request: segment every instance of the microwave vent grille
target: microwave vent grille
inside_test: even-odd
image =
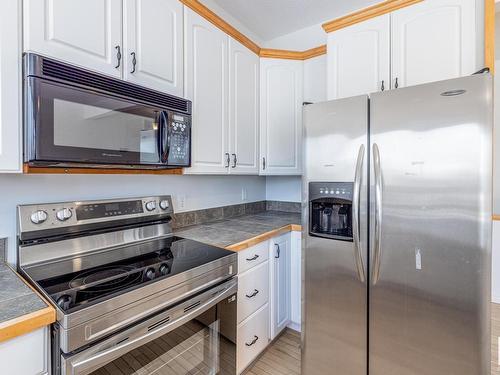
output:
[[[97,90],[153,104],[157,106],[183,112],[190,113],[189,101],[173,96],[145,88],[119,80],[107,77],[48,59],[43,59],[42,72],[44,76],[51,77],[80,85],[86,86]]]

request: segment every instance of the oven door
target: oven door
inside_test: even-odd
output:
[[[162,132],[166,127],[168,113],[158,108],[79,88],[35,77],[27,77],[25,84],[26,161],[35,164],[62,164],[81,163],[88,164],[161,166],[167,161],[162,155],[162,138],[166,136]]]
[[[177,374],[236,374],[236,305],[237,279],[232,279],[161,313],[147,319],[128,329],[73,355],[61,355],[61,373],[66,375],[101,374],[154,374],[158,375]]]

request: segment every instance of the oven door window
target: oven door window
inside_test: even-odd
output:
[[[28,135],[35,146],[35,160],[42,161],[75,162],[112,164],[160,164],[158,148],[158,133],[160,117],[160,109],[138,104],[88,91],[34,78],[29,78],[31,112],[28,117]]]
[[[177,312],[168,311],[151,318],[128,330],[74,355],[63,355],[62,375],[71,375],[89,374],[96,375],[189,375],[193,374],[206,375],[236,375],[236,295],[233,294],[208,308],[198,311],[205,302],[195,302],[182,305],[184,315],[192,313],[193,318],[178,320]],[[207,296],[214,292],[209,291]],[[144,341],[141,345],[135,344]]]
[[[220,360],[221,354],[227,347],[228,341],[219,336],[220,328],[220,323],[215,316],[216,311],[215,307],[205,313],[167,334],[135,349],[92,373],[94,375],[110,374],[114,375],[151,374],[165,375],[182,374],[215,374],[220,373]]]

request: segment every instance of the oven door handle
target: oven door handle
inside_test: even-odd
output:
[[[110,347],[98,348],[106,344],[97,345],[97,348],[91,347],[86,351],[75,355],[74,358],[66,358],[62,357],[62,374],[67,375],[85,375],[94,371],[108,363],[137,348],[170,332],[186,323],[198,315],[206,311],[224,299],[236,293],[237,289],[237,280],[233,279],[228,282],[220,286],[218,290],[209,295],[210,297],[203,301],[195,298],[189,301],[184,309],[185,313],[176,319],[164,324],[159,325],[155,328],[148,330],[148,332],[138,337],[120,339],[116,345]],[[165,321],[171,313],[168,310],[165,314]]]

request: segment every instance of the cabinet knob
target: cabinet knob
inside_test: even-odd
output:
[[[230,155],[229,153],[225,153],[226,157],[226,163],[225,168],[229,168],[230,164]]]
[[[399,86],[398,77],[396,77],[395,82],[395,88],[397,89]]]
[[[236,168],[237,164],[237,158],[236,154],[233,153],[232,155],[233,157],[233,163],[232,168]]]
[[[277,251],[277,255],[274,257],[277,259],[281,258],[280,257],[280,248],[279,244],[275,244],[276,249]]]
[[[132,74],[135,73],[136,69],[137,60],[136,57],[136,53],[134,52],[131,53],[132,59],[132,69],[130,73]]]
[[[384,80],[382,80],[381,85],[381,91],[384,91],[385,89],[385,84]]]

